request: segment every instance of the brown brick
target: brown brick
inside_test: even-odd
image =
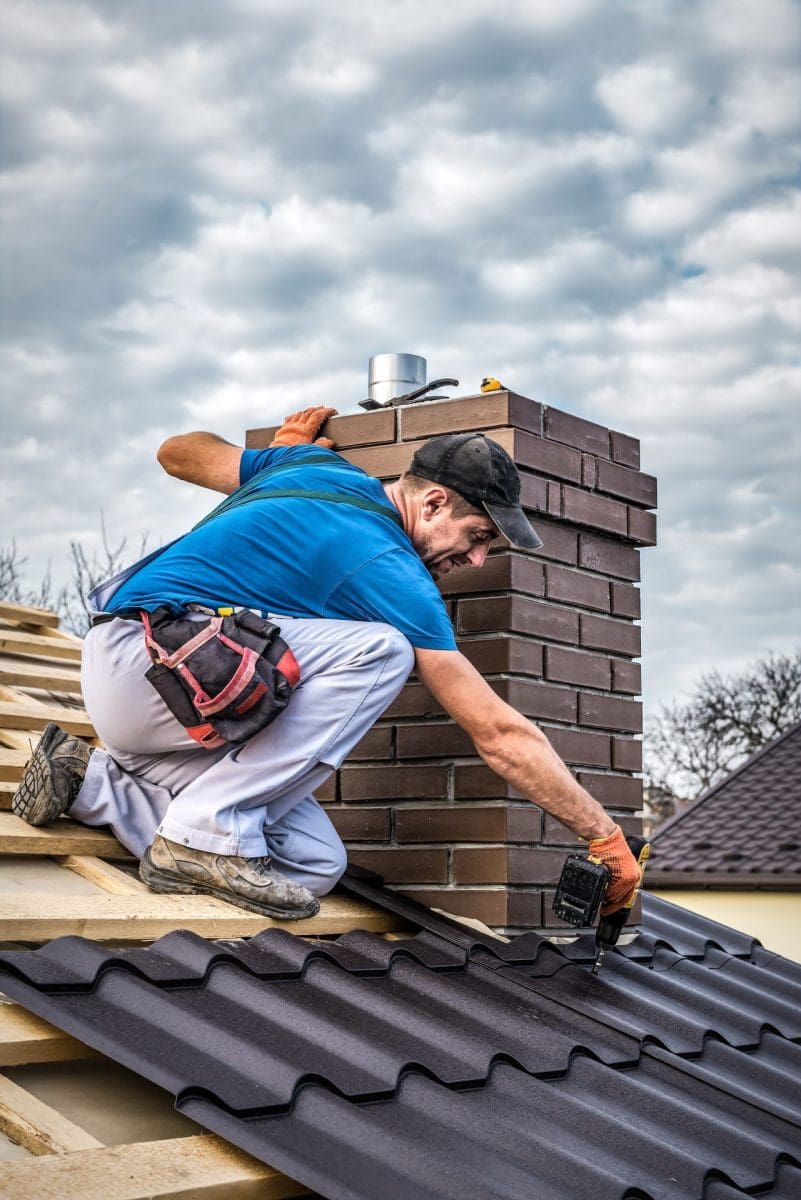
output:
[[[351,849],[348,854],[349,860],[353,865],[377,872],[389,883],[446,883],[448,879],[448,852],[446,848],[429,849],[388,847],[379,849]]]
[[[458,645],[461,651],[482,675],[506,673],[541,676],[543,665],[543,647],[538,643],[511,636],[498,636],[459,640]]]
[[[346,807],[335,807],[327,806],[326,811],[341,838],[346,842],[359,841],[380,842],[389,840],[391,825],[391,810],[387,808],[372,807],[368,808]]]
[[[557,819],[550,814],[546,814],[545,820],[543,841],[550,844],[562,846],[570,848],[569,852],[581,852],[586,854],[587,843],[576,837],[574,833],[561,824]],[[641,835],[642,829],[642,818],[629,815],[615,816],[625,835],[633,834]]]
[[[547,512],[548,481],[543,478],[531,474],[527,472],[520,472],[520,479],[521,484],[520,499],[521,507],[536,514]]]
[[[561,758],[568,764],[607,767],[611,766],[611,749],[609,736],[591,732],[560,729],[543,726],[542,731]]]
[[[533,524],[544,544],[536,552],[538,558],[556,561],[572,566],[577,565],[578,545],[578,531],[565,524],[556,522],[546,517],[536,515]]]
[[[489,556],[480,570],[469,567],[459,568],[444,578],[440,587],[441,594],[448,595],[502,591],[515,591],[534,596],[544,596],[544,565],[533,557],[505,552]]]
[[[508,881],[513,884],[534,884],[540,886],[558,882],[564,865],[565,855],[562,850],[512,846],[508,848]]]
[[[507,630],[552,640],[576,644],[578,636],[578,613],[517,595],[459,600],[458,605],[457,625],[459,633]]]
[[[507,918],[505,923],[507,927],[523,927],[528,929],[542,926],[542,892],[528,889],[521,889],[509,892],[507,911]]]
[[[642,690],[641,673],[641,666],[638,662],[614,660],[612,664],[612,686],[614,691],[636,695],[640,695]]]
[[[472,741],[466,733],[452,722],[430,722],[412,725],[398,725],[396,733],[398,759],[446,758],[469,756],[475,753]]]
[[[641,627],[625,621],[585,614],[580,614],[580,645],[595,649],[605,650],[632,657],[638,657],[641,652]]]
[[[618,501],[565,485],[562,488],[562,514],[564,518],[576,524],[598,529],[623,536],[627,535],[627,506]]]
[[[467,764],[457,764],[454,768],[454,794],[458,801],[478,799],[501,799],[510,797],[519,798],[519,794],[504,780],[482,762]]]
[[[640,580],[639,554],[636,548],[592,534],[583,533],[579,535],[578,565],[583,568],[634,581]]]
[[[609,457],[609,431],[605,427],[554,408],[546,408],[544,416],[544,426],[546,437],[576,447],[581,450],[607,458]]]
[[[430,402],[401,408],[399,412],[400,424],[400,437],[404,440],[411,438],[428,438],[439,434],[474,430],[485,431],[494,440],[497,426],[512,426],[540,434],[542,427],[542,406],[534,400],[506,391],[437,402]]]
[[[641,545],[650,546],[657,545],[657,530],[656,515],[652,512],[642,509],[629,506],[628,511],[628,535],[629,539]]]
[[[640,592],[639,588],[627,583],[612,582],[610,585],[611,611],[613,615],[625,617],[637,620],[641,617]]]
[[[369,474],[380,479],[396,478],[406,470],[416,449],[424,443],[420,442],[408,442],[399,444],[392,443],[343,451],[343,457]]]
[[[542,810],[532,803],[527,802],[522,805],[507,806],[505,810],[507,814],[507,840],[514,842],[537,842],[541,841],[543,815]]]
[[[642,742],[631,738],[613,737],[612,742],[612,765],[615,770],[642,771]]]
[[[507,856],[509,852],[506,847],[483,847],[472,849],[455,848],[453,852],[453,880],[458,884],[493,883],[504,883],[508,882],[507,863]]]
[[[378,767],[344,766],[340,772],[341,798],[343,802],[379,799],[391,800],[400,798],[445,800],[448,795],[448,767],[438,765],[422,766],[390,765]]]
[[[392,749],[392,727],[374,727],[355,746],[348,756],[348,761],[390,761]]]
[[[502,804],[482,806],[458,804],[448,806],[428,807],[400,807],[396,809],[395,828],[397,841],[401,843],[430,842],[501,842],[507,840],[507,808]]]
[[[548,599],[568,604],[595,609],[607,613],[610,608],[610,597],[608,581],[595,575],[586,574],[550,563],[545,567],[545,593]]]
[[[332,772],[330,776],[325,780],[323,784],[318,786],[315,792],[316,798],[321,802],[335,802],[337,798],[337,790],[338,772]]]
[[[558,518],[562,515],[562,485],[553,481],[549,481],[547,487],[547,512],[552,516]]]
[[[407,683],[393,702],[383,715],[383,719],[393,719],[410,717],[437,716],[443,716],[444,710],[421,683]]]
[[[367,413],[332,417],[323,427],[320,432],[333,439],[337,449],[388,443],[395,441],[396,410],[384,410]],[[279,426],[247,431],[246,444],[248,448],[263,448],[269,446]]]
[[[404,887],[396,889],[403,895],[407,895],[428,907],[435,908],[460,916],[470,917],[481,921],[490,926],[502,926],[507,924],[507,893],[504,887],[486,888],[436,888]]]
[[[598,460],[597,490],[617,496],[648,508],[657,507],[657,492],[656,479],[652,476],[609,461]]]
[[[581,479],[581,453],[569,447],[529,433],[517,430],[514,437],[514,451],[512,455],[517,465],[526,468],[575,483],[579,483]]]
[[[611,664],[609,659],[596,654],[565,649],[561,647],[549,646],[545,648],[545,677],[549,680],[565,683],[569,683],[608,690],[611,685]]]
[[[641,809],[643,799],[643,781],[629,776],[580,772],[577,777],[582,786],[601,804],[608,809]]]
[[[581,481],[584,487],[594,489],[596,484],[597,472],[597,461],[595,457],[589,454],[582,454],[582,477]]]
[[[498,681],[504,685],[495,689],[513,708],[527,716],[540,719],[576,723],[577,705],[576,691],[530,680],[514,679],[507,681]]]
[[[617,432],[610,431],[610,448],[612,461],[623,466],[639,470],[640,464],[640,444],[638,440],[628,435]]]
[[[637,701],[592,693],[579,693],[579,724],[596,728],[638,733],[642,733],[642,704]]]

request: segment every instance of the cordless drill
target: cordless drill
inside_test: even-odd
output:
[[[609,868],[592,856],[572,854],[566,860],[554,897],[553,908],[557,915],[576,927],[592,925],[602,902],[610,879]],[[629,919],[636,895],[635,890],[629,903],[607,916],[600,918],[596,931],[596,955],[592,970],[593,975],[597,973],[607,948],[617,944],[622,930]],[[626,837],[626,842],[639,863],[641,882],[652,845],[645,839],[631,835]]]

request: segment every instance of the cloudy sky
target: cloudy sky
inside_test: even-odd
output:
[[[365,392],[367,358],[378,350],[403,350],[427,356],[431,375],[455,375],[468,393],[490,372],[516,390],[642,438],[644,468],[660,478],[660,547],[644,552],[644,662],[647,705],[678,696],[704,668],[736,669],[769,650],[788,651],[801,641],[800,389],[799,4],[789,0],[464,0],[437,4],[415,0],[94,0],[3,0],[4,222],[2,546],[16,539],[33,586],[51,561],[55,577],[67,577],[67,541],[97,542],[101,507],[114,539],[147,531],[152,545],[173,536],[210,507],[207,498],[162,477],[152,454],[167,434],[204,427],[240,442],[245,428],[274,422],[292,408],[320,402],[353,412]]]

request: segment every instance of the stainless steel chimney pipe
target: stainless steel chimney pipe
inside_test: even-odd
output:
[[[369,360],[368,373],[368,398],[378,406],[382,407],[395,397],[413,391],[427,383],[427,359],[417,355],[404,353],[381,353],[372,356]]]

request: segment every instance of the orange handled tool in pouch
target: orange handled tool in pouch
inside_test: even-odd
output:
[[[593,924],[603,901],[611,876],[608,868],[597,857],[572,854],[566,860],[554,897],[553,908],[559,917],[578,928]],[[617,944],[621,932],[629,918],[639,889],[635,889],[628,904],[601,918],[596,931],[596,957],[591,972],[597,973],[607,948]],[[630,835],[626,841],[640,868],[640,884],[652,845],[646,839]]]

